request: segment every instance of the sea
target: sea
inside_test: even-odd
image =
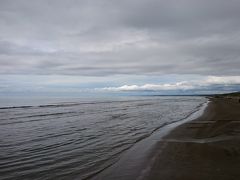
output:
[[[162,130],[167,125],[181,121],[200,109],[203,104],[208,100],[204,97],[196,96],[136,96],[132,97],[121,97],[93,99],[70,98],[32,99],[11,99],[5,98],[0,101],[0,180],[40,180],[89,179],[112,166],[119,161],[124,153],[134,147],[139,142]]]

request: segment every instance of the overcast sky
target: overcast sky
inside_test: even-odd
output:
[[[240,0],[126,0],[41,0],[37,1],[29,0],[0,0],[0,93],[13,92],[79,92],[94,91],[98,92],[109,91],[157,91],[165,94],[171,91],[182,92],[220,92],[240,90]]]

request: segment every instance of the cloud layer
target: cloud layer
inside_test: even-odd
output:
[[[25,0],[0,0],[0,95],[9,92],[54,92],[61,91],[81,92],[86,90],[99,92],[152,91],[192,91],[196,92],[203,91],[230,91],[239,90],[240,68],[240,1],[236,0],[138,0],[45,0],[38,1]]]
[[[227,91],[233,90],[238,87],[240,86],[240,76],[232,76],[222,77],[210,76],[202,80],[189,81],[185,81],[179,82],[168,84],[170,83],[160,84],[154,84],[134,85],[125,85],[117,87],[109,87],[101,88],[98,90],[109,91],[166,91],[173,90],[177,91],[181,90],[185,91],[194,90],[209,90],[209,91],[215,87],[219,90],[229,90]],[[238,90],[240,89],[239,87]]]
[[[130,0],[113,1],[105,0],[96,1],[92,0],[50,0],[35,1],[25,0],[1,0],[0,5],[0,74],[38,74],[46,75],[50,74],[94,76],[108,76],[120,74],[158,75],[167,74],[189,74],[212,75],[239,75],[240,61],[240,2],[236,0],[200,0]]]

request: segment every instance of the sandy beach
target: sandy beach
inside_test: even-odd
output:
[[[211,98],[210,102],[203,115],[197,119],[179,126],[157,144],[157,155],[149,174],[143,179],[160,180],[216,180],[236,180],[240,178],[240,104],[237,99],[219,98]]]

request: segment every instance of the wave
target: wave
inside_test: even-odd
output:
[[[2,108],[2,110],[7,109],[18,109],[35,108],[45,108],[64,107],[71,106],[86,105],[101,104],[108,103],[106,104],[113,103],[120,103],[133,102],[137,102],[146,101],[144,100],[120,100],[112,101],[108,100],[110,101],[104,101],[82,102],[81,103],[77,102],[62,102],[58,104],[50,104],[34,105],[30,105],[14,106],[10,106],[0,107],[0,111]],[[138,105],[140,106],[147,105],[152,105],[149,103],[147,104],[140,105],[142,104]]]
[[[17,179],[16,173],[26,174],[25,179],[33,176],[37,179],[56,179],[59,177],[69,179],[87,179],[110,167],[120,159],[123,153],[134,146],[139,142],[149,137],[155,132],[168,125],[187,118],[201,107],[199,99],[195,98],[194,102],[187,99],[176,99],[176,101],[165,99],[163,101],[156,99],[141,100],[88,102],[62,102],[58,104],[49,104],[34,106],[26,106],[2,107],[1,117],[5,119],[0,119],[0,136],[1,136],[0,145],[1,150],[0,155],[0,174],[5,172],[3,179],[11,177]],[[12,110],[10,109],[23,108],[20,110]],[[46,173],[50,176],[46,178]]]

